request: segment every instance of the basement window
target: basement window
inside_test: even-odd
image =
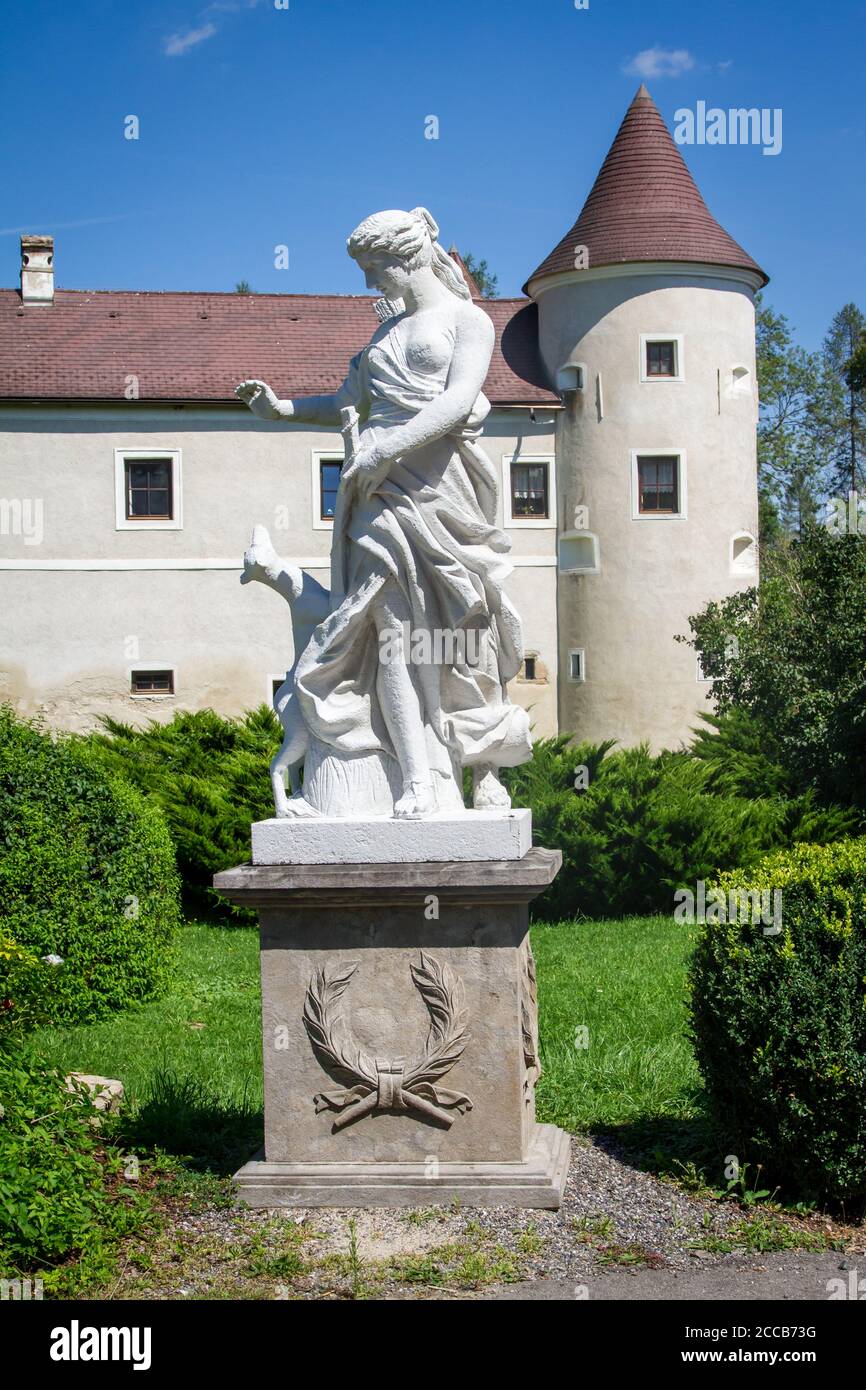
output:
[[[160,696],[175,695],[174,671],[170,669],[160,670],[135,670],[130,673],[130,691],[131,695]]]

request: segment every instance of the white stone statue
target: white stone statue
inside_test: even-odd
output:
[[[506,682],[516,674],[523,658],[520,619],[503,592],[510,541],[495,525],[498,474],[477,439],[490,406],[482,392],[495,340],[492,322],[473,302],[459,268],[438,242],[438,227],[427,209],[374,213],[351,234],[347,249],[364,271],[367,285],[386,295],[386,317],[365,349],[352,360],[346,381],[334,395],[283,401],[261,380],[244,381],[236,393],[260,418],[343,426],[347,449],[334,518],[330,593],[276,556],[262,527],[255,530],[242,579],[259,579],[283,594],[293,609],[294,665],[274,699],[286,738],[272,767],[277,815],[422,818],[437,811],[463,813],[462,767],[473,768],[473,802],[476,809],[511,806],[497,769],[525,762],[532,754],[527,713],[507,699]],[[292,796],[287,798],[282,781],[284,768],[290,768]],[[303,758],[303,787],[295,770]]]

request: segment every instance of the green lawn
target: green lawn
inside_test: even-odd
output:
[[[538,1116],[576,1131],[614,1129],[624,1134],[659,1125],[668,1136],[694,1114],[698,1077],[685,1036],[684,977],[689,947],[688,930],[667,917],[536,925],[532,934],[538,969],[543,1076],[538,1091]],[[256,1147],[261,1125],[262,1094],[257,932],[193,922],[182,928],[178,970],[172,991],[159,1002],[89,1026],[41,1029],[34,1040],[58,1067],[121,1078],[129,1097],[133,1140],[191,1156],[206,1168],[227,1172]]]

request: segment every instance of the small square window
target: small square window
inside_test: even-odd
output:
[[[512,462],[511,467],[511,511],[513,519],[547,519],[549,515],[549,465],[545,462],[535,462],[521,463]]]
[[[131,672],[130,685],[130,693],[134,695],[174,695],[174,671],[169,670],[141,670]]]
[[[172,465],[170,459],[136,459],[124,460],[125,475],[126,517],[127,521],[144,520],[173,520],[173,498]]]
[[[651,377],[677,377],[676,344],[675,340],[651,340],[646,342],[646,376]]]
[[[333,520],[336,509],[340,478],[344,460],[339,458],[328,459],[320,458],[319,466],[320,518],[324,520]]]
[[[182,505],[181,450],[154,451],[117,448],[114,452],[115,460],[115,526],[117,530],[182,529]]]
[[[680,513],[679,455],[639,455],[637,459],[638,485],[638,507],[640,514],[670,515]]]

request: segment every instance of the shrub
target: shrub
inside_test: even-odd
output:
[[[613,752],[611,743],[569,745],[567,737],[538,741],[531,761],[505,775],[515,804],[531,806],[535,842],[563,852],[563,866],[552,886],[534,904],[535,917],[612,916],[671,911],[676,887],[692,885],[722,870],[755,863],[769,850],[799,839],[805,825],[816,840],[850,832],[852,815],[837,808],[817,808],[808,796],[793,800],[781,795],[740,795],[717,788],[718,769],[684,752],[666,752],[653,757],[646,746]]]
[[[111,1191],[121,1167],[121,1156],[105,1146],[104,1132],[93,1124],[99,1115],[83,1086],[69,1092],[62,1074],[48,1067],[23,1041],[6,1036],[0,1040],[0,1268],[5,1276],[19,1269],[41,1268],[87,1246],[91,1250],[108,1235],[121,1235],[135,1223],[140,1200],[121,1201]]]
[[[824,846],[805,845],[766,857],[753,871],[724,874],[716,886],[722,891],[781,890],[782,933],[765,935],[763,926],[743,920],[706,923],[701,930],[690,973],[692,1038],[711,1104],[732,1153],[765,1165],[765,1176],[804,1198],[866,1199],[866,837]]]
[[[28,723],[18,722],[7,708],[0,713],[0,919],[4,934],[32,957],[58,956],[63,963],[39,971],[16,964],[13,1005],[22,1012],[38,1008],[51,1020],[73,1022],[93,1019],[156,996],[165,984],[172,959],[171,944],[179,916],[179,885],[171,842],[157,806],[92,762],[81,745],[70,739],[55,740]]]
[[[250,858],[250,822],[274,815],[267,765],[281,744],[281,731],[274,713],[264,706],[237,719],[222,718],[211,710],[176,714],[168,724],[153,723],[141,730],[110,719],[103,720],[106,732],[88,739],[96,757],[108,768],[122,774],[158,803],[169,825],[185,889],[194,902],[204,900],[228,910],[225,901],[217,898],[210,887],[213,874]]]

